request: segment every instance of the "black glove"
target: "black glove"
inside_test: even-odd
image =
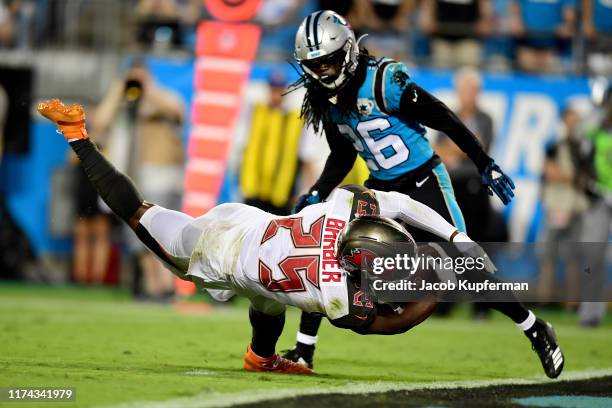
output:
[[[295,214],[299,212],[306,207],[313,204],[319,203],[321,200],[316,190],[306,194],[301,195],[296,201],[296,203],[291,213]]]
[[[514,192],[515,186],[513,182],[500,168],[494,161],[491,161],[481,174],[481,180],[483,185],[487,186],[487,190],[490,195],[496,194],[506,206],[511,201],[514,196]]]

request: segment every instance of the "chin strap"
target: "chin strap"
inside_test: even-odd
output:
[[[362,40],[369,35],[367,33],[362,35],[356,40],[356,47],[359,48],[359,45]]]

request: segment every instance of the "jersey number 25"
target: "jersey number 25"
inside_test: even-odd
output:
[[[277,279],[272,278],[273,270],[260,259],[259,262],[259,280],[269,291],[294,292],[303,291],[306,289],[305,284],[299,272],[303,272],[308,282],[319,288],[319,255],[286,256],[278,265],[280,270],[283,274],[285,278]],[[292,217],[276,219],[270,222],[265,231],[261,243],[262,244],[273,238],[281,228],[289,230],[294,248],[320,248],[321,244],[324,215],[312,223],[308,232],[305,232],[302,223],[302,217]]]

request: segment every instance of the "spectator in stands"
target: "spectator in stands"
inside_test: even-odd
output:
[[[601,86],[601,95],[597,96],[596,104],[600,105],[599,110],[603,117],[595,127],[586,134],[592,145],[593,168],[592,177],[593,182],[589,185],[592,199],[588,210],[585,215],[582,237],[584,244],[587,273],[583,277],[583,301],[579,308],[579,321],[581,325],[589,327],[598,326],[604,320],[606,309],[606,287],[608,266],[606,262],[606,255],[609,254],[610,230],[612,226],[612,159],[612,95],[612,87],[607,79],[602,79],[594,86]]]
[[[612,2],[604,0],[582,0],[582,18],[584,34],[587,40],[586,46],[587,60],[588,67],[592,73],[600,75],[612,75],[612,57],[609,50],[612,49]]]
[[[506,71],[512,68],[514,56],[514,46],[513,39],[511,35],[511,29],[510,8],[512,0],[492,0],[492,22],[493,30],[491,35],[486,42],[486,55],[487,60],[486,65],[488,70]]]
[[[546,157],[543,170],[542,189],[542,199],[545,211],[546,222],[543,234],[545,245],[542,255],[542,262],[540,274],[538,278],[538,297],[541,302],[550,303],[553,299],[553,292],[555,288],[555,272],[558,260],[562,258],[566,261],[566,284],[568,299],[576,300],[578,296],[579,283],[578,262],[580,255],[575,243],[580,241],[583,214],[587,208],[587,198],[585,194],[587,177],[586,171],[588,163],[583,154],[581,135],[579,131],[579,114],[570,107],[563,112],[562,123],[558,139],[546,148]]]
[[[76,219],[74,223],[74,230],[72,261],[72,278],[76,283],[85,284],[117,283],[117,271],[111,271],[113,266],[111,262],[112,252],[111,232],[112,224],[112,216],[103,210],[97,193],[89,181],[76,156],[70,152],[70,164],[73,170],[76,205]]]
[[[409,41],[408,37],[409,21],[413,7],[413,0],[360,0],[356,3],[353,26],[357,31],[362,31],[368,33],[368,36],[364,39],[366,48],[374,55],[385,55],[400,61],[406,61],[407,57]]]
[[[110,159],[120,168],[136,180],[142,191],[152,202],[179,211],[181,203],[184,158],[181,137],[185,114],[185,107],[182,98],[173,91],[155,83],[151,73],[142,60],[135,60],[125,76],[114,83],[94,113],[92,120],[92,134],[109,134],[107,148]],[[137,244],[135,237],[130,231],[129,236],[133,241],[133,248],[143,272],[146,294],[155,299],[166,299],[173,293],[174,283],[172,275],[167,273],[161,262],[142,246]]]
[[[245,203],[278,215],[288,215],[292,207],[296,180],[299,169],[299,143],[303,126],[299,109],[288,109],[284,104],[283,96],[288,80],[284,72],[280,71],[273,71],[268,80],[269,90],[269,97],[267,101],[258,103],[252,108],[251,118],[240,170],[240,187]]]
[[[23,49],[29,48],[33,45],[38,29],[34,24],[34,22],[37,17],[37,8],[39,1],[35,0],[14,0],[12,3],[12,11],[14,16],[15,28],[14,26],[15,36],[15,47]]]
[[[531,0],[513,0],[511,11],[511,29],[517,41],[517,61],[520,69],[530,72],[557,71],[562,67],[559,60],[560,54],[566,52],[571,44],[571,38],[575,34],[576,12],[576,5],[575,0],[553,0],[549,1]]]
[[[284,97],[288,80],[286,72],[279,69],[271,72],[265,85],[269,97],[252,103],[246,103],[241,122],[245,124],[238,127],[234,144],[234,153],[229,167],[238,171],[240,192],[245,203],[278,215],[288,215],[293,207],[296,196],[315,182],[324,167],[329,151],[328,145],[324,135],[316,134],[312,127],[304,128],[304,124],[300,117],[301,98],[293,93]],[[363,161],[358,159],[355,166],[360,172],[352,171],[344,182],[350,184],[363,184],[369,173]],[[263,94],[262,89],[257,94]]]
[[[459,69],[454,79],[454,84],[458,99],[459,105],[456,113],[466,126],[477,136],[485,151],[489,151],[493,138],[493,124],[491,116],[482,110],[478,100],[481,92],[482,84],[482,79],[479,72],[471,66],[467,66]]]
[[[331,10],[342,16],[346,18],[353,24],[353,21],[356,10],[358,7],[355,3],[360,0],[319,0],[315,2],[318,10]]]
[[[14,21],[13,13],[10,6],[6,3],[4,1],[0,1],[0,48],[8,47],[12,44],[13,38],[14,25]]]
[[[200,15],[202,0],[139,0],[136,10],[138,21],[138,27],[137,40],[141,45],[150,46],[156,51],[167,51],[173,47],[180,47],[185,45],[185,34],[192,30]]]
[[[446,135],[440,134],[434,150],[440,155],[449,172],[457,201],[462,210],[467,229],[471,237],[480,242],[502,242],[507,241],[507,228],[500,214],[494,210],[489,200],[489,195],[481,183],[479,173],[469,158]],[[489,151],[494,138],[494,132],[493,121],[490,115],[483,111],[479,104],[479,97],[481,92],[482,80],[478,71],[471,67],[463,67],[456,74],[454,82],[458,103],[455,113],[475,135],[482,145],[485,152]],[[474,307],[474,316],[480,319],[488,317],[488,309],[485,304],[477,303]],[[496,248],[492,247],[486,251],[493,256]],[[450,305],[443,305],[443,311]]]
[[[445,68],[456,66],[480,66],[483,59],[483,51],[481,41],[482,37],[488,36],[492,31],[492,5],[490,0],[468,0],[459,2],[451,0],[422,0],[421,22],[423,31],[431,36],[432,59],[435,66]]]
[[[262,4],[256,17],[256,21],[260,24],[262,31],[258,58],[269,61],[286,61],[290,56],[294,46],[295,34],[297,27],[303,18],[314,11],[312,2],[305,0],[263,0]]]

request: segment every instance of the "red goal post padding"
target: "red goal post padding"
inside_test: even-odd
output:
[[[240,24],[211,21],[200,22],[197,30],[194,87],[194,95],[191,110],[191,117],[184,184],[183,212],[193,216],[202,215],[216,205],[226,167],[231,140],[241,107],[243,89],[248,79],[252,63],[257,51],[260,35],[260,28],[252,24]],[[176,290],[180,294],[189,294],[195,292],[195,286],[189,282],[177,280]]]
[[[215,19],[230,22],[245,21],[254,17],[262,3],[262,0],[204,0],[204,3],[210,13]]]

